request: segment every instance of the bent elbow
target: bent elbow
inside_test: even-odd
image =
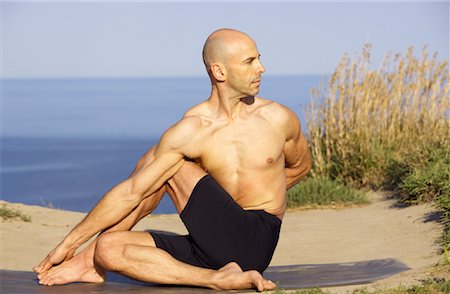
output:
[[[310,157],[309,157],[306,161],[302,162],[300,169],[298,171],[298,179],[299,181],[304,179],[310,172],[312,168],[312,161]]]
[[[310,156],[306,162],[306,167],[305,176],[309,174],[312,169],[312,159]]]
[[[304,167],[305,165],[305,170],[304,175],[306,176],[311,171],[312,167],[312,157],[310,152],[308,151],[305,157],[305,159],[303,163]]]
[[[313,159],[309,158],[306,164],[306,174],[309,174],[310,170],[311,172],[312,166],[312,160]]]

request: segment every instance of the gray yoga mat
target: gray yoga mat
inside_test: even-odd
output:
[[[394,259],[383,259],[377,260],[343,263],[276,266],[270,267],[264,272],[264,277],[277,283],[279,289],[293,289],[336,286],[362,284],[368,283],[391,276],[409,269],[406,265]],[[107,282],[103,284],[95,284],[73,283],[68,285],[48,287],[39,285],[36,278],[35,274],[31,272],[0,270],[0,293],[4,294],[23,293],[28,293],[32,294],[39,293],[79,294],[100,293],[134,293],[138,294],[149,293],[216,293],[220,291],[199,288],[155,285],[136,281],[117,274],[108,273]]]

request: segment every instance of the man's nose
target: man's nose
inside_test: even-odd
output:
[[[262,74],[263,73],[266,71],[265,68],[261,62],[262,61],[258,61],[258,72]]]

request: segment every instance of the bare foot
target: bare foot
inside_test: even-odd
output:
[[[39,284],[49,286],[66,284],[74,282],[79,282],[100,283],[104,282],[104,275],[105,275],[103,271],[95,268],[94,263],[90,264],[84,259],[82,254],[80,254],[64,262],[61,265],[53,267],[45,272],[38,274]]]
[[[219,270],[216,274],[215,278],[215,282],[212,288],[219,290],[231,290],[246,289],[255,288],[259,291],[270,290],[274,289],[277,286],[273,282],[265,279],[263,277],[260,273],[254,270],[243,272],[239,265],[234,262],[230,262]]]

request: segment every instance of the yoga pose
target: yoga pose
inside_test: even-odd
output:
[[[164,284],[192,285],[220,289],[238,289],[255,288],[260,291],[273,289],[276,284],[263,278],[262,273],[268,267],[277,243],[282,219],[286,208],[286,191],[305,177],[311,167],[311,159],[299,121],[293,111],[275,102],[257,97],[264,68],[255,42],[246,34],[232,29],[220,29],[209,36],[203,48],[203,59],[212,84],[211,95],[207,100],[189,109],[182,119],[164,133],[157,145],[152,147],[139,161],[131,176],[108,192],[89,213],[39,265],[34,268],[41,285],[63,284],[77,281],[98,283],[104,281],[105,271],[114,271],[142,281]],[[137,222],[155,209],[165,192],[169,194],[189,233],[187,236],[166,235],[158,232],[135,232],[130,230]],[[74,251],[100,231],[95,241],[76,255]]]

